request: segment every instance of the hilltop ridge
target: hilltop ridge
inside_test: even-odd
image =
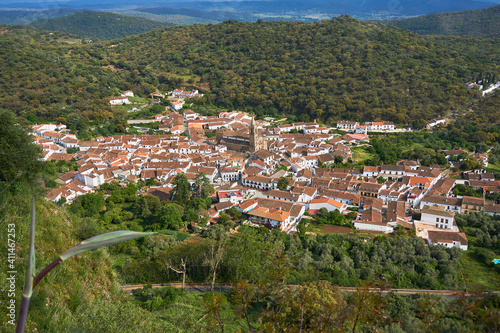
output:
[[[29,25],[51,31],[58,31],[78,35],[84,38],[100,40],[109,40],[137,34],[173,25],[165,22],[160,22],[138,17],[133,17],[106,12],[90,11],[86,10],[70,14],[62,17],[42,19],[33,22]]]
[[[494,38],[500,37],[500,5],[495,6],[480,10],[470,10],[458,12],[440,13],[435,13],[413,18],[400,20],[394,20],[382,21],[384,24],[391,25],[410,30],[418,33],[424,35],[469,36],[477,37]]]

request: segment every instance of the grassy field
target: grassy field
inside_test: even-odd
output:
[[[487,172],[498,173],[500,173],[500,164],[495,164],[489,163],[488,165]]]
[[[500,258],[500,255],[496,255],[494,253],[482,248],[473,248],[468,251],[464,251],[460,259],[460,267],[463,278],[468,290],[474,290],[477,286],[485,288],[488,290],[500,290],[500,267],[495,267],[492,262],[493,257]]]
[[[374,153],[369,153],[366,146],[361,146],[359,147],[352,147],[351,149],[353,153],[353,159],[358,163],[362,163],[363,165],[366,161],[370,160],[376,156],[378,156]]]
[[[149,99],[136,96],[132,97],[127,98],[133,103],[140,103],[147,104],[151,101]]]
[[[138,108],[138,105],[132,104],[125,104],[121,105],[116,105],[112,106],[112,110],[119,110],[128,111],[134,108]]]
[[[187,233],[186,233],[179,231],[166,230],[161,232],[163,233],[161,234],[174,235],[176,236],[176,241],[183,241],[191,236]]]

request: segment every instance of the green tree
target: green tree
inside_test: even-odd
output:
[[[29,135],[30,129],[17,119],[14,113],[0,108],[0,198],[3,200],[6,190],[18,188],[22,185],[26,185],[32,188],[40,188],[39,178],[44,170],[45,163],[40,160],[41,150],[39,146],[33,144],[33,136]]]
[[[291,302],[290,320],[288,322],[292,324],[293,331],[302,331],[305,329],[315,332],[340,331],[344,324],[344,319],[343,310],[345,309],[346,303],[343,298],[337,287],[334,287],[330,282],[324,281],[316,281],[307,283],[299,287]],[[295,318],[298,320],[291,320]]]
[[[219,222],[225,225],[226,224],[228,223],[230,219],[229,215],[223,212],[222,211],[219,215]]]
[[[362,325],[378,323],[384,315],[385,305],[382,298],[381,293],[372,292],[369,288],[376,287],[373,283],[362,283],[360,287],[356,288],[356,292],[349,296],[348,302],[350,307],[348,311],[349,315],[349,320],[352,324],[352,332],[356,332],[357,325],[363,326]]]
[[[211,280],[211,290],[212,292],[215,285],[216,278],[219,268],[224,259],[225,245],[229,236],[225,233],[222,233],[218,239],[211,239],[207,241],[209,245],[208,250],[205,255],[204,265],[208,266],[210,270]]]
[[[203,304],[205,308],[205,313],[204,317],[208,317],[209,327],[213,328],[217,326],[222,330],[220,331],[223,333],[225,332],[224,327],[224,319],[222,318],[221,311],[227,302],[225,296],[218,293],[211,292],[203,295]]]
[[[171,101],[166,97],[162,99],[161,98],[162,105],[165,106],[171,106]]]
[[[482,169],[483,167],[483,162],[478,159],[474,157],[470,156],[468,156],[462,161],[461,168],[463,170],[467,170]]]
[[[71,206],[72,211],[80,214],[83,216],[91,217],[96,215],[104,208],[105,202],[103,195],[99,193],[87,193],[89,194],[82,195],[77,197]]]
[[[202,198],[205,198],[209,196],[214,190],[214,188],[208,177],[207,177],[205,173],[201,172],[199,172],[196,177],[194,182],[193,187],[194,196]]]
[[[173,199],[179,202],[185,203],[190,198],[191,194],[191,190],[189,182],[186,175],[182,173],[179,173],[174,179],[173,183],[174,187],[171,192],[171,195]]]
[[[151,195],[145,195],[140,197],[135,205],[135,208],[137,212],[142,218],[146,218],[150,216],[151,214],[155,214],[160,210],[161,206],[161,202],[159,198],[155,196]]]
[[[257,290],[256,286],[252,283],[245,281],[240,280],[235,286],[233,290],[233,296],[232,300],[235,304],[236,311],[241,317],[246,319],[249,331],[253,331],[253,328],[250,322],[248,311],[252,306],[256,299],[256,294]]]
[[[281,177],[278,181],[278,189],[282,190],[283,191],[287,190],[289,185],[290,185],[290,180],[286,177]]]
[[[162,228],[172,229],[173,230],[177,230],[181,227],[183,222],[182,217],[183,211],[182,207],[174,203],[170,203],[162,207],[159,213],[159,218],[162,224]]]

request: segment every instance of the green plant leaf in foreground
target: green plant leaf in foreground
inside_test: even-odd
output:
[[[28,310],[34,284],[35,264],[35,235],[36,219],[35,198],[36,197],[32,196],[31,205],[31,213],[30,236],[29,250],[28,261],[28,265],[27,269],[26,276],[25,286],[23,290],[22,299],[18,321],[16,328],[16,333],[23,333],[27,317]]]
[[[42,278],[51,270],[60,263],[75,255],[102,247],[111,245],[133,239],[153,235],[157,233],[151,232],[120,231],[115,231],[90,238],[71,248],[60,256],[50,264],[36,276],[33,282],[33,288],[37,285]]]
[[[16,329],[16,333],[23,333],[24,331],[29,304],[32,290],[44,276],[60,263],[73,256],[87,251],[129,240],[137,238],[157,234],[153,232],[116,231],[96,236],[83,241],[81,243],[65,252],[45,268],[33,279],[34,267],[34,245],[35,219],[34,198],[32,201],[32,214],[30,253],[30,257],[28,263],[28,270],[25,290],[23,293],[23,300],[21,306],[18,322]],[[33,281],[31,286],[31,281]]]
[[[65,252],[60,257],[63,261],[73,256],[84,252],[102,247],[111,245],[125,241],[137,238],[153,235],[157,233],[151,232],[146,232],[124,231],[116,231],[96,236],[83,241],[81,243]]]
[[[33,280],[35,273],[35,235],[36,219],[35,198],[36,197],[32,196],[31,205],[31,215],[30,234],[29,253],[28,260],[28,264],[26,276],[25,286],[23,292],[23,296],[27,297],[31,297],[32,293],[32,286]]]

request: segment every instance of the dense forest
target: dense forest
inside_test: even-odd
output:
[[[88,45],[68,44],[66,37],[58,33],[49,34],[41,30],[20,26],[2,27],[0,59],[4,71],[0,85],[0,105],[24,116],[32,114],[37,117],[93,120],[110,119],[113,115],[106,101],[121,90],[132,89],[137,95],[146,96],[157,89],[165,91],[181,86],[202,88],[209,93],[197,103],[250,111],[256,106],[285,115],[294,114],[304,121],[317,118],[331,125],[340,119],[361,120],[391,120],[401,124],[417,125],[476,99],[478,91],[464,88],[464,84],[483,75],[498,75],[498,40],[424,37],[392,27],[386,27],[358,21],[346,16],[314,23],[276,22],[241,23],[230,21],[215,25],[198,25],[167,28],[113,41],[114,47],[108,42],[92,43]]]
[[[145,18],[131,17],[107,12],[85,11],[79,11],[79,12],[56,18],[49,18],[41,19],[31,23],[31,25],[40,28],[51,31],[56,31],[78,35],[86,39],[99,40],[109,40],[138,34],[172,25],[168,23],[149,20]]]
[[[200,81],[209,83],[211,91],[200,103],[214,103],[228,108],[245,109],[260,105],[267,109],[274,108],[285,114],[303,114],[305,118],[335,121],[340,118],[354,120],[383,118],[405,124],[421,119],[428,119],[445,112],[475,96],[475,91],[464,89],[463,84],[483,72],[497,72],[496,41],[487,42],[467,39],[436,39],[422,38],[395,28],[387,28],[360,22],[347,17],[340,17],[332,20],[309,24],[294,22],[273,22],[239,23],[232,21],[217,25],[198,25],[153,32],[140,36],[125,38],[120,48],[88,50],[91,55],[106,59],[120,68],[141,70],[130,63],[127,59],[132,59],[147,69],[200,77]],[[148,47],[147,40],[160,40],[162,47],[157,49]],[[477,43],[484,43],[485,48],[473,56],[471,48],[480,47]],[[178,39],[171,38],[171,34],[183,36]]]
[[[439,13],[435,13],[413,18],[398,20],[394,20],[382,21],[386,24],[413,31],[423,35],[443,35],[450,36],[454,35],[465,36],[483,37],[488,38],[496,38],[500,36],[500,5],[480,10],[470,10],[461,12]]]

